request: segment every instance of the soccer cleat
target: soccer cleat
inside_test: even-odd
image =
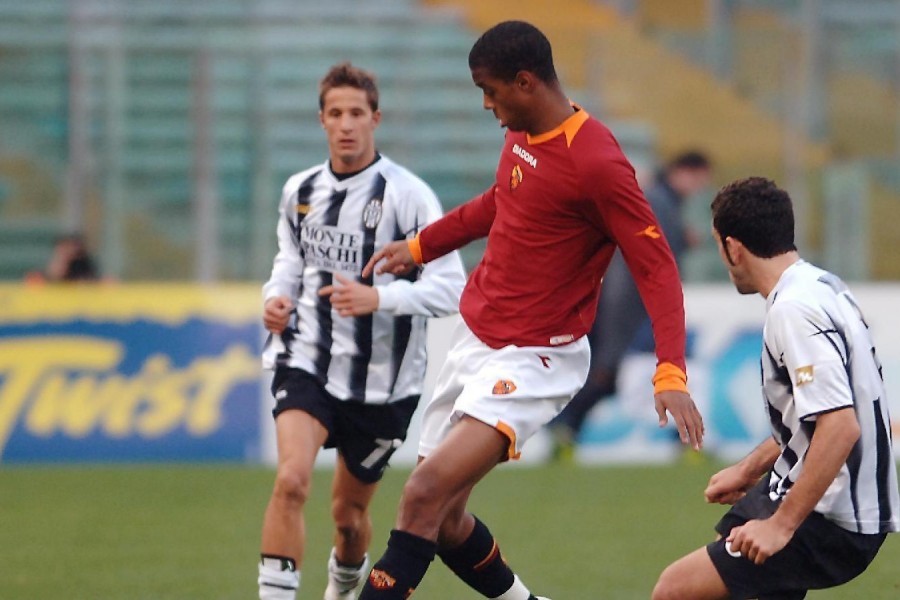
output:
[[[569,427],[562,425],[553,425],[548,428],[550,433],[551,443],[550,460],[554,462],[566,464],[573,464],[575,461],[575,454],[576,446],[573,432]]]
[[[334,548],[332,548],[331,555],[328,562],[328,583],[324,595],[324,600],[355,600],[357,589],[367,573],[369,568],[369,562],[367,554],[362,564],[357,567],[339,565],[337,561]]]

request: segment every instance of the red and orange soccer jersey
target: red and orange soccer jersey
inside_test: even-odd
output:
[[[550,346],[568,343],[588,333],[595,316],[601,280],[617,245],[621,250],[637,284],[653,324],[659,363],[669,362],[684,370],[685,328],[682,289],[675,260],[650,207],[636,182],[634,171],[609,129],[580,109],[556,129],[538,136],[509,131],[501,154],[494,185],[483,194],[456,209],[422,231],[417,242],[425,263],[473,240],[488,236],[484,257],[472,273],[461,299],[460,311],[469,328],[488,346]]]

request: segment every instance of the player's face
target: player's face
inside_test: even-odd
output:
[[[737,248],[736,245],[734,251],[728,249],[727,241],[723,240],[714,227],[712,231],[713,236],[716,241],[720,257],[728,271],[730,279],[738,292],[745,295],[757,293],[757,287],[753,284],[746,267],[746,261],[742,260],[743,252],[743,248]]]
[[[374,160],[375,152],[374,132],[380,121],[380,111],[373,111],[369,104],[365,90],[349,87],[338,87],[330,90],[324,95],[324,106],[320,114],[321,123],[327,134],[332,169],[337,173],[349,173],[361,170]]]
[[[483,91],[483,107],[487,110],[491,110],[500,123],[501,127],[506,127],[512,131],[526,131],[527,127],[523,105],[523,93],[517,81],[507,82],[492,76],[486,68],[480,67],[472,70],[473,83]]]

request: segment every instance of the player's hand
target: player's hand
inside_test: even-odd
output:
[[[740,526],[733,528],[726,539],[727,548],[731,554],[738,553],[758,565],[763,564],[767,559],[781,550],[786,546],[793,536],[794,530],[784,525],[774,516],[763,520],[752,520]]]
[[[272,333],[278,335],[284,330],[288,323],[293,309],[293,304],[289,297],[283,296],[279,296],[268,299],[264,304],[263,321],[265,328]]]
[[[329,297],[333,308],[343,317],[367,315],[377,310],[379,303],[378,291],[372,287],[347,278],[335,272],[334,277],[339,285],[330,285],[322,287],[318,293],[321,297]]]
[[[410,252],[407,240],[400,240],[398,241],[390,242],[381,249],[376,251],[362,270],[362,277],[368,277],[372,272],[378,262],[384,259],[384,263],[379,266],[375,272],[378,274],[389,273],[395,275],[405,274],[414,268],[416,264]]]
[[[705,429],[701,414],[688,393],[674,390],[666,390],[655,394],[655,404],[657,413],[659,417],[659,427],[665,427],[668,422],[667,411],[673,417],[682,444],[689,444],[696,450],[701,450]]]
[[[719,471],[711,477],[704,494],[707,503],[733,504],[745,495],[747,491],[755,482],[752,478],[748,478],[743,469],[738,465],[733,465]]]

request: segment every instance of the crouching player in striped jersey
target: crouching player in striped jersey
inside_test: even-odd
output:
[[[258,584],[261,600],[293,600],[300,583],[300,570],[305,548],[303,508],[309,493],[312,467],[320,447],[337,447],[337,459],[332,488],[332,514],[335,525],[334,545],[328,564],[328,583],[324,600],[353,600],[356,587],[368,570],[366,554],[371,535],[368,507],[389,459],[404,439],[422,390],[425,368],[425,324],[427,317],[455,314],[465,277],[459,255],[451,254],[403,278],[391,275],[361,276],[361,270],[379,245],[416,235],[420,228],[442,216],[437,197],[422,180],[376,151],[374,133],[380,119],[377,88],[373,75],[345,63],[332,68],[320,84],[320,119],[328,139],[329,161],[291,176],[284,187],[277,230],[279,247],[269,281],[264,285],[264,325],[271,333],[264,355],[264,364],[275,371],[272,385],[278,456],[276,479],[263,522]]]
[[[900,531],[900,500],[891,443],[890,422],[881,369],[866,322],[852,294],[839,278],[800,259],[794,244],[794,220],[790,197],[767,179],[751,178],[726,185],[712,202],[713,233],[733,284],[741,294],[759,293],[766,299],[767,311],[763,333],[762,390],[773,435],[740,462],[713,475],[705,492],[707,501],[733,505],[716,527],[720,539],[676,561],[663,572],[653,593],[653,600],[712,600],[723,599],[800,600],[811,589],[835,587],[861,574],[875,557],[888,532]]]
[[[671,412],[683,441],[699,449],[703,434],[702,420],[686,388],[684,367],[685,327],[682,290],[674,257],[650,207],[640,190],[631,167],[608,128],[566,98],[555,72],[549,40],[535,27],[525,22],[507,21],[487,30],[470,50],[469,65],[474,83],[482,90],[484,104],[507,130],[494,186],[424,229],[414,240],[390,243],[373,256],[363,273],[369,273],[376,263],[378,273],[402,273],[419,264],[429,264],[472,240],[487,236],[486,252],[466,284],[459,307],[463,319],[437,380],[435,393],[424,414],[419,463],[405,485],[396,527],[391,533],[386,552],[374,566],[359,600],[403,600],[418,586],[435,555],[483,597],[502,600],[535,600],[535,596],[506,563],[489,528],[465,509],[471,491],[498,463],[518,457],[524,443],[564,407],[586,380],[591,353],[586,336],[594,319],[602,277],[617,246],[621,249],[652,320],[659,362],[655,380],[655,403],[662,426]]]

